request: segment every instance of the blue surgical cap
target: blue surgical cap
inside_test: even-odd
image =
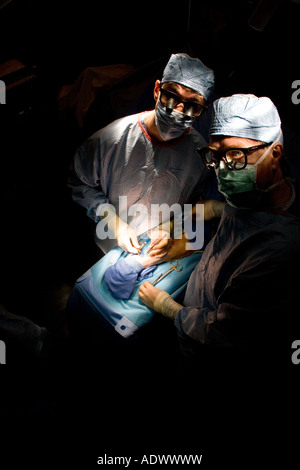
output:
[[[172,54],[163,72],[162,83],[169,82],[174,82],[192,89],[202,95],[207,101],[214,90],[214,72],[203,64],[199,58],[192,58],[186,54],[180,53],[178,54]]]
[[[247,138],[268,143],[274,141],[278,136],[281,129],[281,122],[279,114],[273,102],[267,97],[260,97],[250,94],[235,94],[231,96],[218,99],[213,103],[212,119],[209,133],[210,136],[217,135],[221,135]],[[280,142],[284,141],[281,137]]]

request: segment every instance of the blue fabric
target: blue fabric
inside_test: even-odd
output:
[[[260,97],[250,94],[236,94],[231,96],[217,99],[213,104],[213,114],[209,133],[211,136],[216,135],[232,136],[251,139],[268,143],[273,142],[278,136],[281,129],[281,121],[277,109],[271,100],[267,97]],[[283,137],[281,136],[280,142],[283,143]]]
[[[135,284],[137,280],[141,281],[149,277],[156,268],[156,265],[145,269],[140,265],[141,269],[134,267],[127,262],[127,258],[123,258],[116,263],[112,266],[108,267],[104,275],[104,279],[109,289],[114,297],[117,298],[127,300],[129,299],[133,291]]]
[[[133,256],[123,251],[120,247],[116,246],[108,253],[96,263],[76,281],[74,289],[84,300],[88,309],[92,308],[99,315],[104,317],[118,332],[125,337],[132,335],[137,329],[151,321],[156,312],[145,305],[139,298],[138,292],[141,284],[145,281],[137,278],[131,295],[129,299],[117,299],[113,295],[104,279],[105,274],[109,267],[114,266],[121,260],[127,258],[131,261]],[[159,288],[166,291],[175,299],[184,292],[190,275],[201,258],[202,254],[199,251],[179,260],[184,268],[179,272],[173,271],[158,284]],[[164,274],[170,267],[170,263],[167,262],[157,265],[156,269],[151,272],[147,268],[142,275],[149,275],[149,281],[153,282],[160,274]],[[151,242],[148,237],[144,238],[140,237],[139,241],[146,241],[145,245],[142,249],[141,254],[145,254],[149,247]]]

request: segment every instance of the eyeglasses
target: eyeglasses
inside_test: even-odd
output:
[[[233,170],[241,170],[245,168],[247,164],[247,156],[248,154],[257,150],[271,145],[272,143],[265,143],[247,148],[231,148],[223,152],[219,152],[215,150],[208,147],[200,148],[197,149],[205,165],[210,169],[214,169],[218,168],[221,160],[224,161],[228,169]]]
[[[181,102],[184,107],[184,115],[191,117],[197,117],[201,115],[203,111],[207,110],[208,106],[203,105],[199,103],[192,101],[185,101],[180,97],[176,94],[164,88],[160,84],[160,101],[162,105],[166,107],[167,111],[171,113]]]

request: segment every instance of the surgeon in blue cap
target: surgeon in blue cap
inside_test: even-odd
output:
[[[86,209],[87,215],[97,223],[96,240],[104,254],[111,249],[116,243],[126,251],[136,254],[140,252],[138,236],[148,230],[151,235],[152,256],[165,256],[170,245],[169,214],[160,221],[168,226],[162,225],[159,232],[152,230],[154,226],[151,209],[153,204],[165,204],[169,207],[176,203],[181,207],[186,203],[204,199],[211,180],[209,172],[199,156],[197,149],[208,144],[203,137],[193,126],[195,119],[205,113],[214,89],[214,72],[198,59],[180,53],[172,54],[164,70],[162,79],[155,82],[154,91],[155,109],[116,120],[94,134],[77,149],[68,183],[72,191],[73,200]]]
[[[299,325],[300,245],[300,223],[295,186],[289,174],[284,151],[281,122],[277,108],[269,98],[250,95],[238,94],[219,99],[214,102],[209,147],[199,150],[207,168],[216,173],[219,187],[227,202],[215,235],[208,244],[200,261],[189,280],[183,303],[179,304],[165,292],[153,286],[147,280],[140,288],[140,299],[156,311],[174,320],[183,355],[189,364],[203,360],[203,345],[210,346],[210,351],[235,350],[243,354],[250,353],[250,360],[257,359],[266,365],[274,360],[274,365],[290,364],[290,348]]]

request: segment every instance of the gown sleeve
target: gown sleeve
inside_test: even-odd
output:
[[[87,215],[96,222],[100,220],[96,213],[99,205],[108,203],[108,199],[101,186],[100,179],[101,153],[100,138],[90,138],[79,147],[76,152],[74,158],[73,163],[70,169],[68,177],[68,186],[72,191],[72,199],[87,210]]]

